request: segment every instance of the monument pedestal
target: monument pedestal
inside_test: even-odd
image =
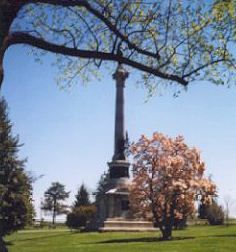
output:
[[[129,201],[128,197],[130,180],[127,176],[128,174],[128,169],[130,164],[126,161],[122,160],[117,160],[108,163],[109,169],[109,177],[108,181],[105,186],[104,190],[104,194],[100,198],[98,204],[98,218],[103,222],[109,218],[127,218],[131,217],[129,206]]]
[[[153,227],[153,223],[149,221],[145,221],[130,219],[124,219],[110,218],[103,222],[103,227],[100,227],[99,230],[101,232],[145,232],[158,231],[156,230],[158,229]]]
[[[133,218],[132,212],[129,207],[129,191],[130,179],[126,176],[120,177],[121,174],[127,174],[128,169],[130,164],[126,161],[122,160],[116,160],[108,163],[110,177],[108,181],[104,195],[100,199],[98,203],[98,215],[97,217],[99,221],[98,224],[98,230],[102,232],[115,231],[124,231],[128,232],[145,231],[156,231],[157,229],[153,227],[153,223],[149,221],[141,220],[137,220]]]

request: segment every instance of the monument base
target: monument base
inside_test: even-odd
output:
[[[146,232],[157,231],[158,229],[153,227],[153,223],[148,221],[143,221],[132,219],[112,218],[108,218],[103,222],[103,226],[99,228],[99,231],[102,232]]]
[[[97,206],[96,229],[101,232],[116,231],[136,232],[137,231],[157,231],[157,229],[153,227],[153,223],[149,221],[135,219],[129,206],[129,192],[130,180],[127,173],[130,165],[127,161],[123,160],[116,160],[108,163],[109,169],[109,179],[105,187],[104,193],[100,196],[97,202]]]
[[[124,218],[122,219],[131,218],[131,213],[129,207],[129,191],[128,187],[130,183],[129,179],[127,178],[119,178],[117,179],[109,179],[105,192],[97,199],[97,214],[98,212],[97,218],[99,222],[104,222],[106,219],[111,218]]]

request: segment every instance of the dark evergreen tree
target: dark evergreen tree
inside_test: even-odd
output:
[[[76,199],[74,203],[74,208],[76,208],[82,206],[87,206],[91,204],[89,197],[89,193],[85,185],[83,183],[78,190],[78,192],[76,196],[75,195]]]
[[[95,200],[96,202],[100,200],[98,199],[103,196],[107,190],[108,188],[109,177],[109,173],[104,172],[100,177],[100,178],[98,182],[96,190],[94,194],[95,196]]]
[[[44,194],[45,199],[44,200],[42,207],[42,209],[47,211],[52,212],[52,224],[54,225],[56,220],[56,216],[58,215],[65,214],[68,212],[67,209],[68,206],[64,204],[65,198],[66,200],[69,196],[69,193],[71,192],[66,192],[65,190],[65,186],[61,184],[58,182],[53,182],[52,184]]]
[[[32,220],[34,212],[32,202],[32,189],[31,180],[25,171],[24,168],[26,160],[21,160],[18,155],[20,145],[18,136],[14,137],[12,134],[12,125],[8,117],[7,105],[4,99],[2,97],[0,100],[0,251],[4,252],[8,251],[3,240],[4,236],[23,227]]]

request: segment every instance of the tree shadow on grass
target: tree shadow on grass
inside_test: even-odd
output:
[[[217,235],[212,235],[200,236],[203,237],[212,237],[212,238],[216,237],[221,238],[219,237],[226,238],[228,237],[231,238],[229,237],[236,238],[236,234],[221,234]]]
[[[101,244],[118,243],[126,243],[149,242],[166,242],[166,241],[159,237],[142,237],[140,238],[131,238],[117,239],[113,239],[96,242],[95,244]],[[218,234],[212,235],[196,236],[191,236],[183,237],[185,236],[177,237],[173,237],[173,239],[171,240],[167,240],[167,242],[175,241],[188,240],[199,238],[236,238],[236,234],[230,233],[232,234]]]
[[[38,241],[36,240],[41,241],[47,239],[49,239],[57,237],[64,237],[70,235],[70,233],[65,234],[65,233],[61,234],[57,234],[51,235],[46,234],[41,236],[33,237],[22,239],[17,240],[17,242],[33,241]],[[11,243],[13,243],[13,241],[8,241]]]
[[[5,245],[7,246],[11,246],[15,244],[11,241],[5,241]]]
[[[97,242],[97,244],[101,244],[118,243],[129,243],[146,242],[164,242],[166,241],[162,239],[157,237],[143,237],[141,238],[134,238],[120,239],[116,239],[108,240]],[[171,240],[168,240],[168,242],[172,241],[183,240],[195,239],[195,237],[175,237]]]

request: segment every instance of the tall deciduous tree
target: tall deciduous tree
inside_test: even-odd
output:
[[[83,183],[78,190],[78,192],[76,196],[75,195],[76,199],[74,203],[74,207],[87,206],[91,204],[89,197],[89,193],[85,185]]]
[[[190,81],[206,79],[219,83],[223,83],[232,77],[232,73],[235,69],[235,59],[232,53],[230,44],[235,41],[235,20],[234,15],[228,15],[229,11],[235,10],[234,5],[228,5],[224,2],[234,2],[219,0],[212,1],[198,0],[187,1],[171,0],[164,1],[160,0],[153,1],[145,0],[138,1],[128,0],[70,0],[0,0],[0,84],[3,78],[3,57],[8,47],[17,44],[26,44],[47,51],[66,56],[63,60],[57,58],[57,63],[62,71],[61,81],[66,80],[67,84],[73,82],[76,76],[88,79],[92,74],[96,75],[99,67],[105,62],[118,62],[140,70],[142,74],[142,80],[152,91],[152,84],[160,83],[160,80],[165,80],[169,83],[176,82],[186,87]]]
[[[159,227],[162,233],[163,239],[172,239],[172,229],[175,219],[183,219],[194,212],[194,203],[197,192],[201,191],[206,203],[210,203],[212,197],[216,192],[216,187],[210,180],[204,177],[205,165],[201,160],[199,152],[194,148],[189,148],[184,142],[183,137],[170,138],[159,133],[154,133],[150,139],[144,136],[130,148],[134,156],[133,171],[134,176],[130,192],[130,200],[132,209],[135,211],[136,215],[145,217],[152,216],[155,225]]]
[[[48,211],[52,212],[52,224],[54,225],[56,220],[56,216],[59,215],[68,213],[67,212],[67,210],[68,206],[63,202],[69,197],[69,193],[71,192],[66,192],[65,190],[65,186],[61,184],[58,182],[53,182],[51,185],[44,194],[45,199],[42,205],[42,209]]]
[[[22,228],[28,223],[32,220],[34,212],[32,202],[32,188],[30,179],[24,169],[25,164],[25,160],[21,160],[18,156],[19,146],[20,148],[18,136],[14,137],[12,134],[12,124],[8,118],[7,105],[4,99],[2,97],[0,100],[0,251],[3,252],[8,251],[4,244],[3,237],[8,234],[12,232]]]
[[[225,220],[227,227],[229,224],[230,212],[231,208],[235,202],[235,200],[234,200],[229,196],[231,195],[225,195],[224,198],[225,214]]]

